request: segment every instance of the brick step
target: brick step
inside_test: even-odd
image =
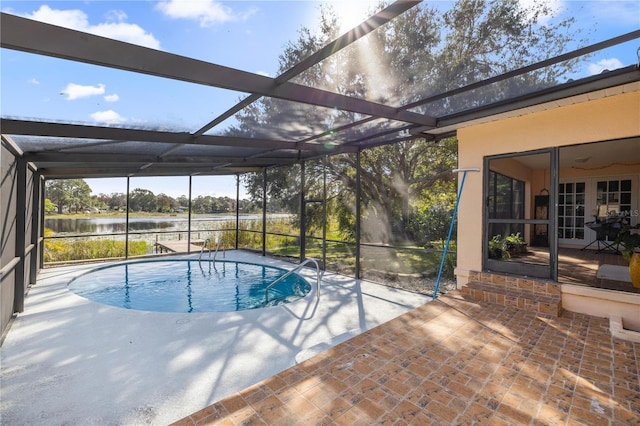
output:
[[[464,286],[461,290],[462,295],[473,300],[495,303],[505,306],[511,306],[530,311],[557,317],[562,313],[561,294],[541,294],[530,289],[512,288],[508,288],[502,285],[489,284],[475,281],[471,281]]]
[[[478,272],[472,271],[469,277],[469,281],[506,288],[507,289],[513,289],[536,294],[546,296],[550,296],[561,295],[560,285],[553,281],[535,278],[519,276],[488,272]]]

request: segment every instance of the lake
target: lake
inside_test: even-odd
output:
[[[58,235],[105,234],[124,233],[126,229],[126,217],[93,217],[91,218],[55,218],[45,219],[45,228],[51,229]],[[184,231],[188,231],[188,217],[157,216],[159,217],[129,217],[129,232]],[[217,229],[221,226],[215,224],[225,221],[235,222],[235,215],[227,215],[223,216],[192,217],[191,226],[192,231]],[[238,219],[242,221],[263,219],[261,213],[252,215],[240,215]],[[269,214],[268,218],[291,216],[286,214]]]

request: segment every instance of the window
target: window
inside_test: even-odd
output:
[[[629,178],[624,180],[603,180],[597,182],[597,209],[599,217],[605,217],[609,214],[614,213],[631,212],[632,182]]]

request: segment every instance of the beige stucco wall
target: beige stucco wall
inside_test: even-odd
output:
[[[624,319],[625,327],[636,331],[640,331],[640,294],[630,293],[589,287],[580,285],[562,284],[562,304],[563,308],[572,312],[583,313],[594,316],[606,318],[614,315]]]
[[[482,171],[483,157],[490,155],[528,151],[537,149],[633,137],[640,135],[640,85],[636,84],[628,92],[589,101],[589,96],[584,96],[582,102],[527,114],[520,116],[467,127],[458,130],[459,150],[459,168],[479,167]],[[483,212],[482,173],[468,173],[459,207],[458,226],[457,265],[456,272],[459,287],[468,281],[468,271],[482,271],[482,238]]]

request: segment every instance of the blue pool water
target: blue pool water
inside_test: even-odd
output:
[[[181,259],[172,260],[150,260],[112,265],[95,269],[72,280],[67,287],[78,295],[96,302],[134,310],[169,312],[226,312],[260,308],[290,302],[304,297],[312,289],[308,282],[296,274],[292,274],[269,290],[268,302],[265,297],[265,290],[268,285],[286,273],[285,269],[249,263],[230,261],[204,261]]]

